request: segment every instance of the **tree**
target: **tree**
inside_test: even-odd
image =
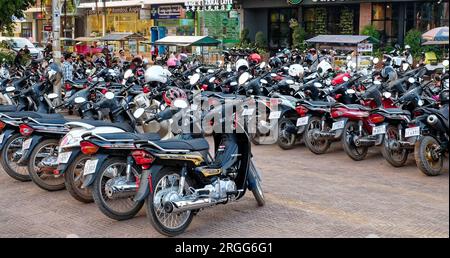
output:
[[[262,31],[258,31],[255,35],[255,46],[258,48],[266,48],[267,45],[266,38],[263,32]]]
[[[405,37],[405,45],[409,45],[411,47],[411,51],[414,57],[415,57],[419,56],[422,48],[421,45],[421,32],[415,29],[412,29],[408,31]]]
[[[14,28],[14,23],[13,17],[16,17],[18,19],[24,18],[24,14],[23,11],[27,9],[32,5],[35,4],[35,0],[0,0],[0,31],[7,31],[12,32]]]
[[[291,19],[290,22],[290,27],[292,30],[292,48],[296,48],[300,50],[304,50],[306,48],[305,41],[306,33],[302,28],[296,19]]]

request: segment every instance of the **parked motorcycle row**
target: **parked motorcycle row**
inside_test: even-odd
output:
[[[54,87],[60,77],[61,68],[51,62],[36,63],[27,68],[21,67],[13,69],[3,66],[0,73],[0,165],[9,176],[20,181],[32,181],[41,188],[48,191],[67,189],[76,200],[86,203],[95,202],[103,214],[118,221],[133,218],[146,203],[147,216],[156,230],[162,234],[172,236],[182,234],[189,226],[194,216],[202,209],[236,201],[242,198],[247,190],[252,192],[259,207],[265,204],[260,174],[253,160],[252,144],[277,143],[282,149],[291,149],[301,140],[315,154],[325,154],[333,142],[341,142],[346,153],[354,160],[364,160],[370,147],[380,146],[384,157],[392,165],[398,167],[404,165],[410,153],[414,152],[419,169],[427,175],[441,174],[444,156],[448,151],[448,61],[444,61],[441,68],[398,66],[391,55],[386,55],[381,65],[376,57],[368,68],[358,70],[350,56],[346,67],[338,71],[332,68],[328,55],[320,55],[315,59],[297,50],[282,50],[265,63],[254,50],[234,50],[224,51],[224,62],[211,65],[194,64],[185,59],[175,66],[165,68],[157,65],[147,68],[141,63],[133,63],[124,67],[108,68],[101,64],[89,68],[81,66],[76,69],[77,81],[65,81],[62,92],[55,92]],[[78,115],[80,119],[67,119],[61,114],[62,110]],[[212,130],[208,132],[202,125],[206,119]],[[248,102],[259,103],[258,108],[249,108]],[[191,130],[180,130],[187,125]]]

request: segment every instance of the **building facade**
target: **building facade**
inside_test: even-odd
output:
[[[243,18],[242,29],[247,28],[253,38],[257,31],[262,31],[267,37],[268,46],[271,50],[291,46],[291,30],[289,26],[289,20],[293,18],[300,22],[308,37],[324,34],[360,34],[364,26],[372,24],[380,32],[382,43],[392,44],[396,43],[403,44],[406,33],[413,28],[424,32],[435,27],[448,26],[449,22],[449,5],[447,0],[428,0],[422,1],[400,0],[386,1],[378,0],[261,0],[240,0],[240,4],[243,11]]]

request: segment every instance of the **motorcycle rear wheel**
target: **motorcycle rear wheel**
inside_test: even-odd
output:
[[[417,166],[421,172],[428,176],[437,176],[442,173],[443,163],[444,158],[440,155],[438,160],[435,160],[432,156],[433,149],[440,145],[438,141],[434,137],[428,136],[423,136],[420,140],[416,142],[414,155]]]
[[[90,159],[90,156],[84,155],[79,155],[69,166],[64,174],[66,188],[72,197],[77,200],[84,203],[90,203],[94,201],[92,193],[92,188],[88,188],[82,189],[81,187],[84,183],[82,179],[85,162]]]
[[[19,181],[24,182],[31,181],[31,178],[29,174],[26,166],[19,166],[16,162],[12,161],[12,156],[16,151],[21,149],[23,142],[25,138],[20,134],[15,134],[9,138],[4,144],[3,148],[1,151],[1,156],[0,163],[4,171],[11,177]]]
[[[390,164],[395,167],[400,167],[404,166],[408,158],[408,154],[409,154],[407,149],[393,150],[390,149],[389,145],[389,141],[392,140],[399,140],[398,129],[396,126],[390,125],[386,127],[386,137],[384,138],[384,142],[382,147],[381,150],[383,156],[389,164]]]
[[[297,137],[297,135],[286,132],[285,133],[286,127],[290,126],[295,126],[291,120],[287,118],[283,118],[278,122],[279,126],[277,143],[280,148],[285,150],[289,150],[294,148],[296,143]]]
[[[160,196],[157,194],[166,189],[167,183],[171,183],[171,187],[177,187],[181,176],[180,177],[181,172],[174,168],[167,167],[162,169],[155,177],[152,184],[154,187],[153,191],[151,190],[146,200],[147,212],[147,216],[155,229],[161,234],[172,237],[182,234],[187,229],[191,223],[195,212],[193,211],[186,211],[178,213],[166,213],[162,204],[162,199],[164,195]],[[166,221],[169,220],[173,221],[179,219],[182,215],[183,217],[177,225],[165,225]],[[187,177],[186,179],[186,185],[189,185]],[[173,182],[166,182],[171,180]]]
[[[53,155],[57,155],[57,149],[59,145],[59,139],[49,139],[43,141],[36,145],[31,154],[28,165],[28,171],[31,178],[34,183],[41,188],[48,191],[56,191],[65,189],[64,177],[60,176],[58,177],[48,172],[43,172],[38,170],[37,163],[43,159],[39,156],[43,154],[41,153],[49,152],[48,154]],[[45,159],[48,155],[44,157]]]
[[[365,159],[368,153],[368,147],[363,146],[361,147],[356,146],[352,138],[353,138],[354,135],[359,133],[358,124],[358,123],[354,121],[350,121],[348,122],[347,122],[344,129],[344,133],[341,140],[343,148],[347,155],[352,159],[356,161],[360,161]],[[363,135],[367,135],[367,134],[364,130]]]
[[[331,142],[328,140],[315,140],[312,134],[314,129],[315,130],[320,130],[321,126],[321,118],[317,117],[312,117],[309,122],[303,136],[304,138],[304,142],[305,144],[311,152],[318,155],[323,154],[327,152],[331,145]]]

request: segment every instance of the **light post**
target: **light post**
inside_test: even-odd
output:
[[[61,9],[60,0],[52,0],[52,5],[53,37],[53,61],[59,66],[61,66],[61,46],[60,42],[61,24]],[[61,98],[61,94],[62,82],[61,78],[58,78],[53,86],[54,93],[58,94],[58,102],[60,102]]]

